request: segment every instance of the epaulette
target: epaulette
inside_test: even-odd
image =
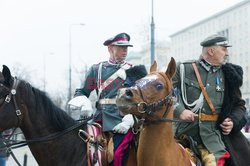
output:
[[[104,65],[108,65],[108,61],[102,61],[96,64],[98,66],[102,63]]]
[[[194,63],[197,61],[195,60],[188,60],[181,63],[186,64]]]

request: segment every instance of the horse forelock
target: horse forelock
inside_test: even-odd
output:
[[[20,81],[20,85],[19,86],[23,88],[23,90],[20,95],[21,98],[25,98],[26,102],[28,106],[27,107],[28,109],[31,105],[31,108],[35,108],[31,110],[28,111],[35,111],[35,113],[31,115],[35,115],[38,117],[30,117],[32,121],[33,120],[36,121],[37,119],[42,118],[40,115],[44,114],[49,120],[50,125],[54,127],[56,130],[60,131],[72,125],[75,121],[60,108],[54,104],[44,91],[42,91],[34,87],[27,82],[23,81]]]

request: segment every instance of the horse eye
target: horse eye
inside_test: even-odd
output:
[[[159,90],[163,89],[163,85],[162,84],[158,84],[154,87],[158,90]]]

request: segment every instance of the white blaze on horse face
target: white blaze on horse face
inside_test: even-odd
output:
[[[142,87],[146,86],[146,84],[157,79],[157,76],[155,75],[150,75],[140,80],[139,85],[140,83],[140,87]]]
[[[152,84],[153,81],[159,81],[159,77],[158,79],[157,75],[150,75],[146,77],[142,79],[141,79],[137,82],[137,86],[141,89],[148,88],[153,88],[150,86],[154,86]]]

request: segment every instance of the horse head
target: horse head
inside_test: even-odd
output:
[[[127,88],[120,89],[118,93],[116,103],[120,111],[125,114],[132,114],[139,118],[144,118],[147,120],[158,120],[166,117],[172,105],[172,80],[171,80],[174,75],[176,71],[176,63],[173,57],[168,65],[166,72],[157,72],[157,64],[156,62],[151,66],[149,74],[141,79],[137,80],[135,86]]]
[[[50,131],[57,130],[62,130],[74,123],[74,120],[66,114],[66,112],[62,110],[58,107],[54,105],[50,98],[48,98],[45,92],[39,90],[39,89],[35,88],[27,82],[12,76],[10,71],[7,66],[3,65],[2,73],[0,71],[0,131],[10,128],[17,127],[21,128],[25,126],[25,128],[32,126],[34,128],[44,130],[43,126],[49,124],[49,126],[53,126],[49,129]]]

